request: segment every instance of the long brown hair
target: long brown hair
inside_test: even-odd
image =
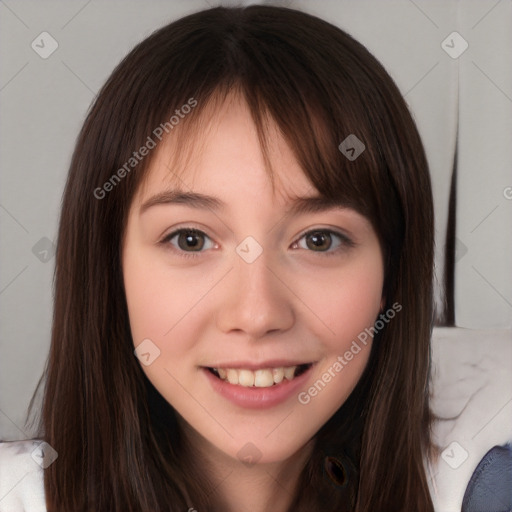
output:
[[[368,365],[351,396],[315,436],[315,451],[303,471],[290,511],[433,512],[423,463],[431,448],[429,396],[430,347],[433,313],[433,207],[427,163],[418,132],[400,92],[378,61],[360,44],[342,30],[318,18],[287,8],[254,5],[244,8],[217,7],[190,15],[161,28],[134,48],[117,67],[98,94],[78,138],[64,192],[56,258],[55,298],[51,349],[45,373],[44,397],[39,436],[59,452],[58,460],[45,470],[44,481],[48,511],[182,511],[194,506],[199,511],[212,510],[208,474],[188,453],[172,408],[152,386],[134,355],[122,278],[120,249],[128,211],[155,152],[151,152],[117,180],[111,178],[173,113],[192,98],[198,103],[174,131],[191,144],[206,104],[236,89],[244,94],[264,148],[267,135],[264,120],[267,115],[277,123],[311,183],[322,196],[347,204],[369,218],[379,237],[385,257],[384,307],[401,304],[401,312],[376,333]],[[351,133],[364,143],[366,149],[353,161],[337,148]]]

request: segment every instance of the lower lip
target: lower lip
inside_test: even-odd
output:
[[[314,366],[313,363],[305,372],[291,380],[284,379],[281,383],[268,387],[261,388],[257,387],[246,387],[232,384],[219,378],[214,375],[206,368],[202,368],[213,389],[222,396],[238,406],[250,409],[265,409],[275,406],[284,402],[292,396],[297,394],[304,385],[308,379]]]

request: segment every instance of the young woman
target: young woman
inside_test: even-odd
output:
[[[244,8],[212,8],[175,21],[144,40],[120,63],[97,96],[77,142],[64,194],[56,260],[55,303],[51,353],[48,361],[38,456],[45,460],[44,493],[47,511],[282,511],[433,512],[425,466],[431,454],[429,391],[430,340],[433,314],[433,209],[427,161],[414,122],[395,84],[374,57],[348,34],[321,19],[290,9],[257,5]]]

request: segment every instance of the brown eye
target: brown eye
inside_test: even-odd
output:
[[[328,250],[331,246],[332,242],[332,238],[330,233],[325,231],[315,231],[307,234],[305,238],[306,238],[306,244],[311,250],[316,251],[323,251]]]
[[[186,250],[199,251],[203,248],[204,244],[204,237],[202,237],[201,233],[193,231],[183,231],[178,234],[178,245],[182,250]]]
[[[326,229],[316,229],[305,233],[298,241],[293,244],[293,248],[299,248],[304,249],[310,252],[315,252],[326,256],[335,255],[354,246],[354,242],[344,234]]]
[[[204,252],[203,249],[211,248],[213,244],[207,235],[201,231],[194,229],[179,229],[166,236],[162,241],[162,243],[171,245],[173,249],[179,252],[193,253],[196,252]],[[206,248],[207,242],[209,244]]]

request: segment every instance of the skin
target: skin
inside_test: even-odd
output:
[[[176,411],[182,427],[216,485],[215,502],[226,511],[284,511],[290,503],[300,471],[310,455],[313,436],[344,402],[361,377],[370,353],[371,341],[306,405],[299,403],[296,394],[277,406],[261,410],[240,408],[215,392],[199,367],[234,360],[259,361],[280,358],[316,362],[304,391],[314,384],[350,347],[358,334],[374,324],[382,306],[383,260],[377,236],[368,220],[352,209],[334,208],[325,212],[286,216],[285,211],[294,197],[317,195],[276,127],[270,124],[270,158],[276,175],[276,189],[272,189],[255,128],[245,102],[233,94],[218,110],[183,170],[169,169],[174,142],[171,136],[160,145],[150,167],[147,180],[139,190],[131,206],[123,243],[122,266],[134,346],[149,338],[161,352],[149,366],[141,366],[151,382]],[[225,202],[224,210],[196,209],[184,204],[158,204],[142,210],[141,206],[157,193],[178,188],[210,195]],[[163,242],[167,234],[184,227],[199,229],[207,236],[197,238],[201,252],[188,251],[184,235]],[[239,256],[235,248],[249,235],[264,249],[261,255],[250,265]],[[334,234],[317,250],[305,231],[327,229],[346,235],[354,244],[348,244]],[[236,453],[249,442],[256,446],[261,458],[255,466],[242,465]]]

